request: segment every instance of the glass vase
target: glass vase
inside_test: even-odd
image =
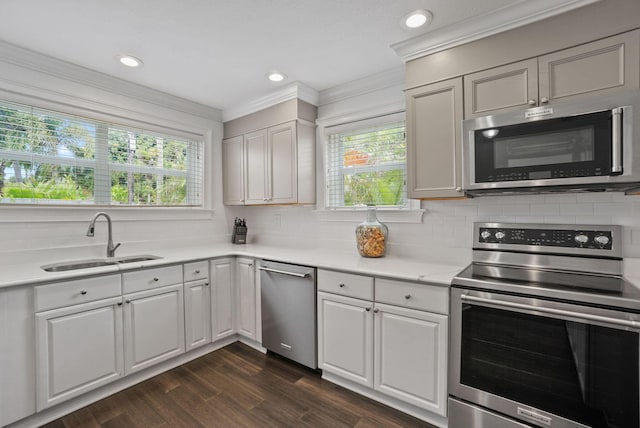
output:
[[[366,220],[357,226],[355,231],[357,248],[360,255],[364,257],[383,257],[385,254],[388,229],[386,225],[377,219],[375,208],[368,208],[367,213]]]

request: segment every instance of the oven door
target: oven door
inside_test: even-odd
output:
[[[455,288],[451,291],[451,335],[449,393],[455,397],[535,426],[561,428],[569,427],[620,428],[636,428],[640,426],[639,346],[640,316],[615,310],[498,293]]]

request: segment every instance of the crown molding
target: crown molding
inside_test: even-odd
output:
[[[319,106],[322,106],[339,101],[380,90],[389,87],[399,85],[403,85],[405,81],[405,67],[402,66],[391,69],[349,82],[342,84],[320,91],[319,96]]]
[[[0,41],[0,61],[61,79],[78,83],[98,89],[144,102],[178,111],[210,120],[221,121],[222,115],[221,110],[131,82],[93,70],[15,45],[4,41]]]
[[[294,82],[268,94],[237,106],[224,110],[222,114],[223,123],[234,119],[248,115],[286,101],[297,98],[310,104],[317,106],[319,102],[319,96],[316,90],[300,82]]]
[[[567,12],[595,2],[600,0],[538,0],[534,1],[520,0],[508,6],[466,20],[455,24],[428,32],[404,41],[392,44],[391,47],[405,62],[496,34],[529,24]]]

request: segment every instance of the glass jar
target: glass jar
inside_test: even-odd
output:
[[[381,257],[385,255],[386,244],[388,233],[388,229],[386,225],[378,221],[375,208],[371,207],[367,211],[366,220],[357,226],[355,231],[357,247],[359,254],[364,257]]]

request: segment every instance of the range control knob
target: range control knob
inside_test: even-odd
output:
[[[491,236],[491,232],[488,231],[488,230],[484,230],[480,233],[480,237],[484,240],[486,240]]]
[[[608,244],[610,241],[609,237],[605,235],[599,235],[594,238],[594,240],[598,245],[602,247]]]
[[[576,234],[574,238],[575,242],[582,246],[582,245],[586,244],[589,240],[589,238],[587,235],[583,234]]]
[[[495,238],[498,240],[502,240],[507,235],[502,231],[497,231],[495,234]]]

